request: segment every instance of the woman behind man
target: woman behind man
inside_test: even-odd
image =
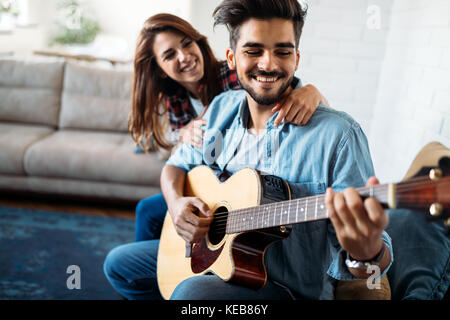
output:
[[[132,138],[146,151],[150,150],[152,140],[155,148],[170,151],[176,144],[187,143],[200,149],[203,143],[201,126],[206,123],[201,118],[206,109],[215,96],[225,91],[241,89],[235,71],[229,70],[227,63],[216,59],[205,36],[202,35],[183,19],[169,14],[158,14],[148,19],[139,35],[135,54],[132,111],[129,125]],[[313,85],[301,86],[299,79],[294,80],[295,88],[290,95],[285,97],[272,111],[279,113],[275,121],[276,126],[281,122],[291,122],[297,125],[306,124],[320,103],[328,105],[327,101]],[[167,205],[161,193],[139,201],[136,210],[136,241],[150,240],[159,238],[167,209]],[[171,140],[167,135],[167,122],[169,123],[173,134]]]

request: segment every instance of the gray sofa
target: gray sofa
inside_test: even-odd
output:
[[[156,193],[160,192],[159,179],[164,162],[161,156],[154,152],[147,154],[136,152],[136,146],[127,131],[127,121],[131,106],[130,88],[132,72],[130,68],[124,70],[100,68],[58,59],[36,57],[24,58],[9,58],[0,58],[0,191],[15,191],[54,195],[59,195],[120,201],[135,201]]]

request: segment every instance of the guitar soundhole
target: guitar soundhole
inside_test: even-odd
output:
[[[219,207],[216,211],[208,233],[208,237],[211,244],[215,245],[219,244],[224,237],[225,236],[226,226],[228,215],[228,211],[226,207]]]

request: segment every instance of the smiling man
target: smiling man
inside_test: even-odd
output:
[[[278,18],[266,20],[249,19],[239,27],[239,41],[232,39],[232,48],[227,49],[226,55],[230,69],[236,70],[240,84],[247,93],[250,111],[250,128],[255,127],[256,130],[264,130],[266,122],[272,115],[271,111],[282,95],[290,92],[294,74],[298,67],[300,55],[296,48],[292,21]]]
[[[288,239],[276,243],[269,247],[264,256],[268,280],[262,289],[256,290],[224,281],[214,275],[203,275],[190,278],[179,284],[172,295],[171,299],[289,299],[294,298],[333,299],[336,281],[370,277],[366,269],[366,263],[378,264],[382,276],[387,272],[392,260],[391,240],[384,230],[388,222],[388,217],[378,202],[371,198],[363,201],[352,187],[360,187],[374,174],[366,137],[357,123],[344,113],[320,105],[307,126],[299,127],[284,123],[279,126],[273,125],[276,115],[271,110],[277,102],[292,89],[293,76],[299,65],[300,57],[298,46],[306,12],[296,0],[225,0],[214,11],[215,24],[225,24],[230,32],[230,47],[226,53],[229,68],[237,70],[238,78],[244,90],[227,92],[215,98],[204,116],[207,121],[203,151],[184,143],[175,151],[164,167],[161,177],[161,185],[177,234],[190,244],[204,239],[214,216],[205,203],[197,198],[184,196],[184,183],[187,171],[202,164],[233,174],[242,168],[251,167],[265,174],[275,175],[289,182],[293,199],[324,193],[328,186],[327,207],[330,219],[295,225]],[[109,256],[118,256],[127,269],[128,275],[122,274],[121,267],[108,271],[111,283],[127,298],[160,298],[156,283],[156,262],[159,240],[133,244],[140,247],[139,252],[134,247],[132,255],[129,247],[122,247],[112,252]],[[133,270],[132,279],[139,279],[139,284],[130,280],[129,270]],[[346,190],[342,193],[334,194],[333,190]]]
[[[270,20],[250,20],[244,23],[240,28],[244,35],[240,37],[238,47],[227,49],[227,57],[228,63],[231,69],[236,69],[239,76],[239,80],[243,89],[249,94],[254,101],[261,105],[271,106],[277,102],[282,94],[288,89],[294,78],[294,73],[298,66],[299,58],[299,54],[291,38],[292,34],[292,22],[287,20],[274,18]],[[270,47],[266,47],[265,43],[251,41],[257,39],[263,39],[268,35],[276,33],[275,43],[270,43]]]

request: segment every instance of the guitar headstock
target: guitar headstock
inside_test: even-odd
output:
[[[447,228],[447,231],[450,231],[450,157],[442,157],[439,162],[438,167],[424,167],[412,178],[397,184],[396,189],[397,206],[400,207],[420,210],[427,214],[427,218],[432,221],[438,221],[443,220]]]

